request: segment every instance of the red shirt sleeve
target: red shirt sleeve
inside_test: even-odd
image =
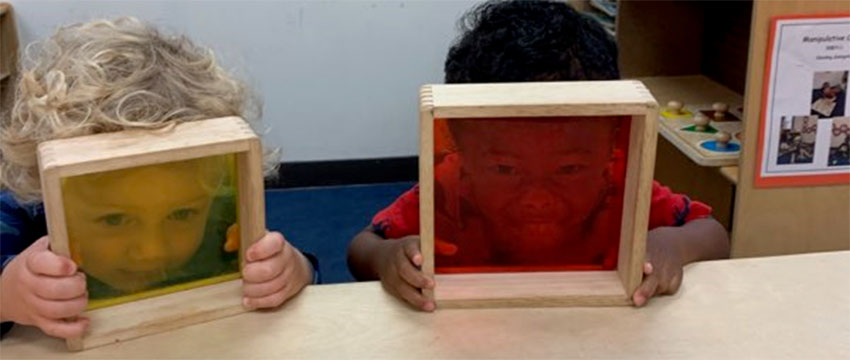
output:
[[[374,232],[384,238],[389,239],[393,239],[411,235],[418,235],[420,231],[419,216],[419,187],[418,184],[401,195],[391,204],[387,207],[379,212],[373,217],[371,227]]]
[[[672,192],[669,188],[653,180],[652,189],[652,196],[650,208],[649,230],[663,226],[680,226],[690,221],[711,216],[712,208],[703,203],[691,200],[685,195]],[[371,226],[374,232],[387,239],[393,239],[411,235],[418,235],[420,230],[419,217],[419,186],[417,185],[401,195],[391,204],[373,217]]]
[[[653,181],[649,221],[649,230],[663,226],[680,226],[688,222],[693,220],[710,216],[712,211],[711,207],[703,203],[691,200],[685,195],[672,192],[670,188],[662,185],[656,181]]]

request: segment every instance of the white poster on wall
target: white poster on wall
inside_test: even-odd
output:
[[[756,185],[761,187],[850,183],[850,114],[847,103],[848,77],[850,70],[850,15],[838,15],[775,17],[772,21],[766,64],[762,115],[760,126]]]

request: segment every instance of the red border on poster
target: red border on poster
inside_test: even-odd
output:
[[[755,174],[754,180],[755,186],[759,188],[801,186],[845,184],[850,183],[850,174],[845,173],[835,174],[805,175],[762,177],[762,170],[764,151],[764,131],[767,121],[768,88],[773,75],[771,70],[777,25],[778,21],[792,19],[816,19],[850,17],[850,12],[834,14],[782,15],[772,16],[770,23],[770,28],[762,88],[761,112],[759,119],[758,143]]]

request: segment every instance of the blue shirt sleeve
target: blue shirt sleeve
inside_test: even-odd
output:
[[[311,264],[313,268],[313,280],[312,284],[322,284],[322,281],[318,258],[314,255],[306,252],[301,253],[308,259]]]
[[[3,268],[16,256],[41,237],[47,235],[46,223],[44,211],[42,204],[19,204],[10,193],[3,190],[0,194],[0,263]],[[0,337],[11,329],[12,322],[0,323]]]
[[[0,192],[0,263],[4,266],[13,258],[37,240],[47,234],[46,223],[43,205],[39,203],[31,204],[20,204],[7,190]]]

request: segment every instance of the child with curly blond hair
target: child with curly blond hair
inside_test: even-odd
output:
[[[5,332],[12,323],[37,326],[49,335],[66,338],[82,336],[89,321],[80,315],[86,309],[93,281],[115,286],[128,278],[139,282],[132,288],[148,286],[152,281],[147,273],[96,271],[95,264],[116,260],[108,256],[93,257],[82,266],[70,259],[50,252],[46,229],[36,152],[38,144],[45,141],[130,129],[156,129],[181,123],[236,115],[255,125],[260,115],[260,105],[248,87],[221,68],[210,50],[195,44],[186,37],[164,35],[151,26],[133,18],[123,18],[110,21],[102,20],[62,27],[49,38],[27,48],[13,108],[0,126],[0,222],[2,273],[0,277],[0,317]],[[241,273],[243,280],[243,305],[248,309],[278,307],[316,278],[318,265],[314,257],[304,254],[288,243],[279,232],[270,232],[248,248]],[[178,163],[156,169],[133,169],[133,175],[119,174],[120,184],[108,183],[102,178],[77,186],[103,194],[110,193],[110,186],[138,187],[155,185],[138,180],[143,171],[193,178],[201,163]],[[165,210],[162,216],[194,236],[203,231],[203,221],[194,219],[206,216],[211,206],[211,193],[204,193],[198,205]],[[123,213],[113,213],[96,218],[99,226],[115,228],[139,221]],[[183,265],[196,250],[196,244],[191,244],[174,263]],[[96,203],[92,196],[80,197],[82,202]],[[143,202],[151,200],[138,195],[134,201]],[[117,240],[126,241],[127,236],[118,236]],[[265,166],[272,173],[274,166]],[[218,185],[222,177],[215,177]]]

